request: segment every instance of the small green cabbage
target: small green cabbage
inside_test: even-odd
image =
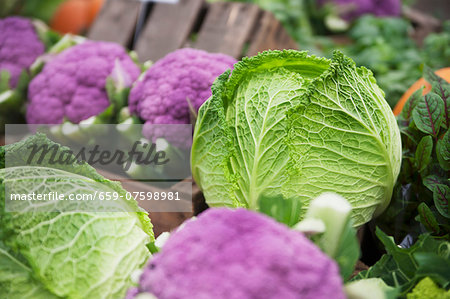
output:
[[[39,134],[18,143],[0,147],[0,298],[51,298],[119,298],[124,296],[127,289],[132,285],[131,274],[142,267],[150,255],[147,244],[154,240],[151,221],[146,213],[138,208],[136,200],[125,200],[126,194],[119,183],[109,181],[100,175],[86,163],[60,164],[50,164],[47,157],[40,163],[37,157],[28,163],[24,161],[29,157],[30,145],[46,145],[50,147],[56,144]],[[25,201],[18,203],[23,209],[12,212],[5,212],[5,187],[11,193],[21,194],[58,192],[68,194],[91,194],[95,192],[116,192],[124,198],[109,204],[104,204],[98,201],[91,203],[84,201],[72,202],[78,209],[62,210],[72,203],[53,201]],[[65,147],[59,147],[60,152],[69,149]],[[9,161],[5,169],[5,155]],[[44,205],[51,209],[44,210]]]
[[[212,95],[200,109],[194,133],[191,162],[193,177],[204,193],[207,203],[211,206],[245,207],[257,210],[259,197],[268,196],[301,199],[303,215],[312,199],[327,191],[336,193],[348,199],[353,208],[352,214],[354,226],[361,225],[383,211],[389,203],[401,163],[401,145],[400,134],[393,114],[371,72],[363,67],[357,68],[354,62],[339,52],[335,53],[332,60],[310,56],[305,52],[288,50],[264,52],[254,57],[244,59],[235,65],[232,73],[226,72],[217,79],[212,88]]]

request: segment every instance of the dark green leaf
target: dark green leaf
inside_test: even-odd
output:
[[[438,140],[436,148],[436,153],[438,161],[441,167],[445,170],[450,170],[450,130],[448,130],[445,134],[441,140]]]
[[[413,128],[409,126],[403,127],[405,126],[401,126],[400,129],[400,133],[404,135],[414,143],[414,145],[417,145],[419,142],[423,134],[415,128]]]
[[[414,259],[418,262],[418,267],[417,274],[425,277],[426,276],[432,278],[436,282],[440,284],[443,288],[447,288],[450,282],[450,265],[449,252],[446,253],[446,256],[439,255],[434,253],[419,253],[414,253]],[[447,245],[448,248],[448,242]]]
[[[450,128],[450,84],[446,82],[444,83],[446,84],[434,83],[432,85],[432,91],[440,96],[444,103],[444,118],[443,125],[446,129]]]
[[[448,147],[441,141],[443,140],[438,140],[436,147],[436,151],[437,159],[441,168],[445,170],[450,170],[450,160],[443,159],[442,152],[445,151],[447,150],[443,147]]]
[[[423,76],[426,81],[431,84],[432,84],[436,82],[438,83],[442,83],[446,82],[445,80],[436,74],[435,73],[429,66],[425,65],[423,69]]]
[[[423,88],[421,88],[419,89],[413,93],[405,104],[402,110],[401,115],[405,120],[409,120],[412,116],[412,113],[417,104],[421,98],[422,96]]]
[[[450,194],[450,187],[446,185],[442,184],[437,184],[434,188],[433,193],[433,197],[434,203],[437,209],[441,215],[447,218],[450,218],[448,200],[449,202]]]
[[[441,147],[441,149],[440,153],[443,159],[450,162],[450,130],[448,130],[445,134],[442,139],[443,147]]]
[[[444,184],[444,182],[443,178],[439,177],[440,176],[433,174],[435,175],[430,175],[424,178],[423,179],[423,183],[429,190],[433,192],[437,184]]]
[[[423,137],[419,143],[416,150],[415,155],[415,164],[419,172],[423,171],[431,161],[431,157],[433,146],[433,141],[432,136],[428,135],[424,137]]]
[[[450,84],[446,80],[442,78],[438,75],[434,73],[432,69],[426,66],[424,68],[424,78],[431,84],[432,88],[432,92],[433,92],[440,96],[444,103],[444,120],[443,124],[446,128],[450,128]]]
[[[413,118],[416,125],[418,129],[427,134],[435,136],[438,134],[440,126],[442,122],[444,114],[444,103],[442,99],[437,95],[433,93],[430,93],[421,98],[421,99],[417,104],[413,111]]]
[[[291,199],[285,199],[282,195],[276,196],[268,196],[263,194],[258,198],[259,211],[273,218],[279,222],[287,225],[291,227],[295,225],[300,220],[301,202],[295,198]]]
[[[438,234],[440,230],[439,225],[434,215],[428,206],[423,202],[418,206],[419,218],[419,220],[424,226],[427,230],[435,234]]]

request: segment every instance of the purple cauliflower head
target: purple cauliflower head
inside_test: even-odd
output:
[[[139,76],[140,70],[127,53],[120,45],[108,42],[86,41],[65,50],[46,63],[43,69],[31,82],[29,86],[28,96],[29,100],[26,114],[27,122],[31,124],[61,124],[65,118],[74,123],[78,123],[83,120],[100,113],[110,105],[106,89],[106,80],[110,76],[114,81],[119,79],[117,72],[121,72],[121,84],[130,86],[133,81]]]
[[[44,53],[45,47],[39,38],[34,26],[30,20],[20,17],[9,17],[4,19],[0,19],[0,71],[7,70],[11,75],[9,84],[11,88],[15,88],[18,82],[20,75],[23,70],[27,70],[36,59],[38,57]]]
[[[387,16],[399,16],[401,13],[401,0],[320,0],[319,3],[324,4],[330,2],[335,3],[335,4],[344,8],[344,12],[342,15],[343,18],[347,20],[352,20],[362,15],[367,14],[372,14],[376,16],[382,17]]]
[[[159,299],[186,298],[225,298],[229,299],[240,298],[312,298],[316,299],[335,298],[345,298],[341,279],[336,263],[322,252],[309,240],[300,233],[285,226],[264,215],[243,209],[232,210],[225,208],[216,208],[205,211],[196,220],[186,223],[184,227],[171,235],[160,253],[156,254],[144,270],[140,278],[139,287],[129,290],[127,299],[135,298],[139,293],[151,293]]]
[[[211,95],[211,87],[215,79],[226,70],[232,68],[237,61],[232,57],[222,54],[213,54],[200,50],[187,48],[183,48],[175,51],[165,56],[148,69],[143,79],[138,81],[133,87],[130,93],[129,104],[130,112],[138,116],[148,124],[190,124],[190,112],[188,103],[188,99],[196,111]]]

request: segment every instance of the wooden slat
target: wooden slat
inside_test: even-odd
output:
[[[155,61],[161,58],[170,52],[182,47],[192,30],[200,13],[201,9],[204,4],[204,0],[181,0],[176,4],[172,4],[158,3],[154,5],[147,22],[142,33],[139,37],[136,46],[136,50],[141,61],[151,60]]]
[[[149,216],[153,225],[153,230],[156,238],[163,232],[171,231],[177,227],[193,215],[189,213],[173,212],[149,212]]]
[[[274,17],[272,13],[268,12],[264,12],[256,27],[256,30],[254,34],[247,53],[247,56],[251,56],[255,55],[259,52],[266,50],[297,49],[297,45],[294,40],[290,37],[279,21]]]
[[[127,47],[133,36],[137,17],[139,10],[140,2],[127,0],[108,0],[103,6],[99,14],[91,28],[87,36],[89,39],[115,42]]]
[[[211,52],[218,52],[227,54],[237,58],[241,58],[243,47],[248,40],[252,31],[254,25],[258,17],[260,10],[257,6],[252,4],[217,2],[210,5],[204,23],[200,29],[197,40],[194,47]]]

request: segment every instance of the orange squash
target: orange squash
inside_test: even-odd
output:
[[[50,23],[50,27],[54,30],[62,34],[69,33],[75,34],[79,34],[88,29],[98,13],[104,2],[104,0],[67,0],[60,5],[52,19]]]
[[[420,79],[413,84],[412,84],[410,88],[405,92],[397,103],[393,110],[394,115],[398,115],[402,112],[403,107],[411,95],[416,91],[424,86],[426,86],[425,87],[422,94],[424,95],[428,93],[431,89],[431,85],[427,82],[426,82],[424,78],[420,78]],[[443,68],[436,71],[434,72],[438,75],[443,78],[448,82],[450,82],[450,67],[446,67],[448,68]]]

